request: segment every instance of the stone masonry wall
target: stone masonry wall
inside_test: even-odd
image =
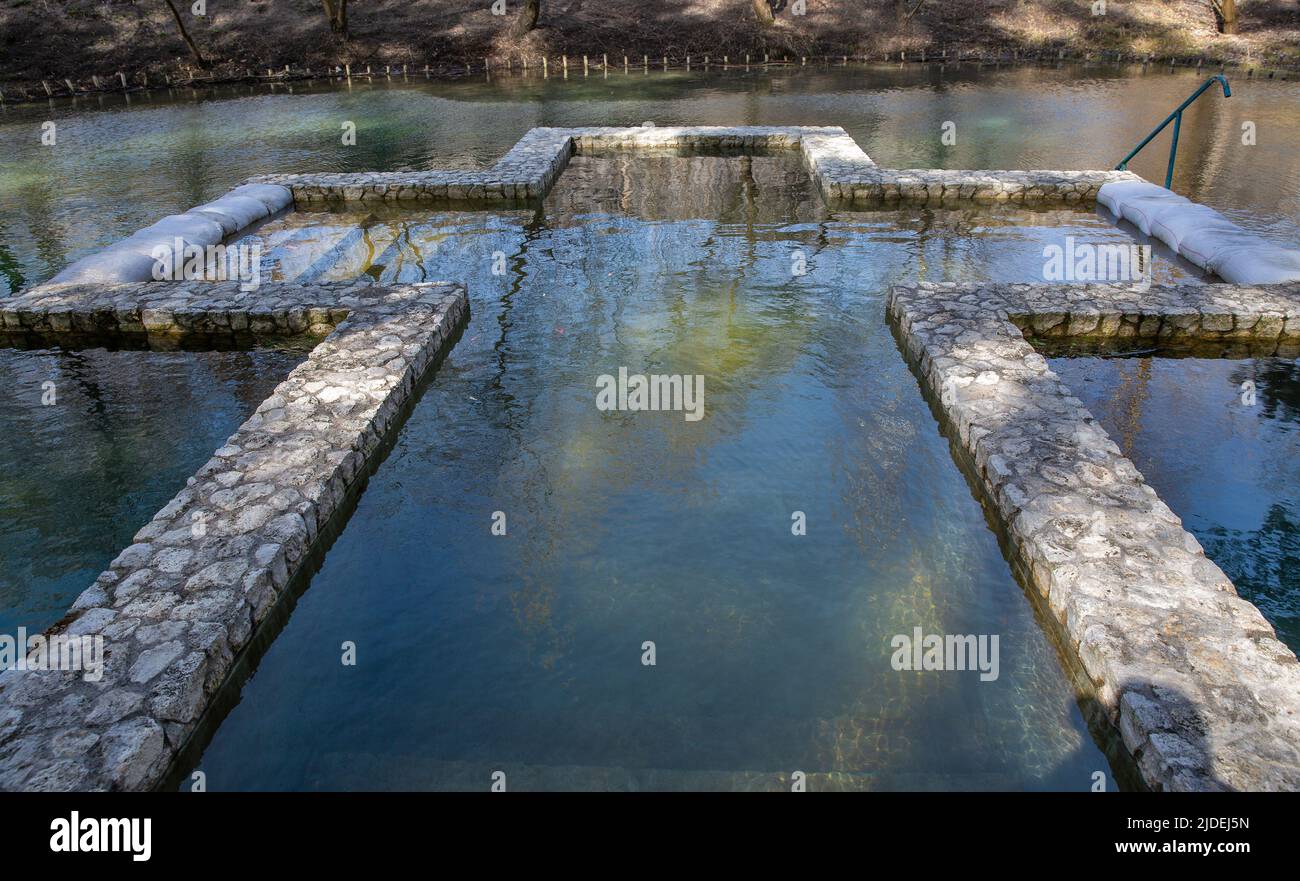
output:
[[[840,127],[715,127],[662,127],[646,125],[637,127],[535,128],[528,132],[493,168],[483,171],[431,171],[384,173],[268,175],[251,178],[248,184],[274,184],[290,188],[298,205],[339,201],[420,201],[457,200],[492,202],[543,199],[572,155],[620,151],[704,150],[746,152],[783,150],[800,151],[810,174],[827,200],[866,205],[883,202],[946,203],[960,201],[1031,203],[1092,203],[1104,182],[1141,179],[1130,172],[1098,171],[1030,171],[892,170],[878,167]]]
[[[1054,616],[1069,650],[1076,654],[1149,785],[1164,790],[1294,790],[1300,787],[1300,665],[1257,608],[1239,597],[1231,583],[1100,426],[1022,335],[1021,326],[1057,340],[1103,337],[1187,342],[1255,339],[1266,348],[1300,341],[1300,286],[1247,288],[1219,284],[1163,287],[923,284],[891,288],[887,307],[905,348],[973,466],[995,512],[1011,537],[1021,567]]]
[[[146,284],[41,289],[0,303],[4,327],[9,334],[83,332],[141,338],[230,333],[292,334],[329,333],[135,538],[50,632],[104,637],[107,661],[100,682],[85,681],[80,672],[11,670],[0,673],[0,789],[75,790],[144,789],[159,785],[253,632],[280,598],[320,531],[367,469],[423,373],[449,348],[453,334],[468,316],[465,288],[441,283],[371,288],[363,284],[299,286],[265,285],[256,292],[241,292],[236,283]]]

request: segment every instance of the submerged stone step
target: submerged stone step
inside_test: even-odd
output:
[[[266,238],[262,260],[264,275],[275,281],[289,281],[297,283],[306,283],[327,270],[337,259],[338,249],[345,238],[357,232],[355,227],[308,225],[274,231]]]
[[[505,791],[661,791],[666,792],[735,791],[790,792],[795,783],[791,771],[644,768],[580,765],[556,765],[510,762],[440,760],[426,757],[351,752],[324,754],[307,768],[305,787],[323,791],[491,791],[495,772],[504,774]],[[803,788],[810,792],[851,791],[994,791],[1018,788],[1006,773],[980,772],[968,774],[920,771],[873,772],[803,770]],[[214,790],[219,789],[221,781],[211,781]]]

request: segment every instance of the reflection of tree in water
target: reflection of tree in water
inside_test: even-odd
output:
[[[546,207],[555,220],[530,228],[525,247],[541,248],[548,258],[517,272],[497,314],[502,336],[496,347],[500,361],[493,388],[514,441],[500,484],[528,523],[511,601],[523,632],[546,643],[534,648],[548,664],[563,654],[572,629],[551,605],[559,599],[555,585],[565,583],[564,599],[616,618],[626,602],[655,601],[651,585],[584,578],[585,592],[575,595],[571,562],[612,546],[607,511],[611,499],[642,485],[651,493],[693,480],[710,447],[744,430],[745,398],[791,368],[812,327],[796,297],[746,297],[761,277],[791,278],[785,254],[764,257],[763,240],[804,241],[807,232],[772,230],[772,204],[760,203],[753,169],[715,159],[697,165],[689,188],[671,174],[658,181],[670,198],[660,201],[641,188],[631,197],[627,187],[642,178],[616,159],[605,164],[600,182],[567,173]],[[601,414],[594,410],[594,377],[599,372],[616,372],[619,364],[636,371],[706,375],[706,416],[702,423],[687,423],[679,413]],[[727,589],[690,593],[696,621],[744,631],[777,623],[741,613]],[[636,206],[690,216],[674,222],[644,223]],[[546,303],[569,310],[565,334],[553,330]],[[526,282],[525,317],[513,316],[515,299]],[[531,377],[540,363],[558,365],[547,376]],[[725,396],[730,420],[713,419]],[[640,222],[631,225],[621,215],[630,206]],[[601,201],[613,213],[592,212],[590,202]],[[764,258],[775,264],[767,274],[754,269]],[[711,219],[721,213],[731,218],[729,229]],[[521,348],[530,354],[515,360],[508,353]],[[523,336],[508,339],[517,326]]]
[[[6,239],[9,234],[7,218],[0,212],[0,282],[4,283],[0,290],[0,294],[13,293],[22,289],[26,284],[26,279],[22,272],[20,263],[6,243]]]
[[[1126,457],[1132,457],[1135,444],[1142,430],[1143,408],[1148,395],[1152,369],[1151,358],[1121,360],[1118,372],[1120,380],[1113,393],[1107,409],[1112,413],[1112,423],[1119,427],[1121,436],[1118,444]],[[1131,366],[1132,370],[1124,369]]]
[[[0,372],[6,380],[8,406],[0,408],[0,463],[7,477],[0,485],[0,557],[7,561],[0,574],[4,615],[40,615],[59,605],[49,621],[24,620],[17,623],[42,627],[52,623],[70,598],[58,594],[86,586],[70,582],[82,569],[104,565],[154,510],[183,485],[184,478],[247,416],[302,355],[298,353],[118,353],[89,349],[0,353]],[[54,381],[58,403],[42,406],[42,382]]]
[[[1300,511],[1276,501],[1269,509],[1258,530],[1246,532],[1217,527],[1203,532],[1202,537],[1207,553],[1227,574],[1243,597],[1255,604],[1274,625],[1281,639],[1294,649],[1300,649]]]
[[[1286,422],[1300,422],[1300,365],[1296,361],[1277,358],[1265,358],[1243,363],[1232,377],[1238,387],[1247,380],[1253,380],[1256,384],[1256,397],[1258,410],[1261,416]]]

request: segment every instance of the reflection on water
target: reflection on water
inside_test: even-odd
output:
[[[1260,608],[1292,650],[1300,650],[1300,473],[1300,368],[1294,360],[1269,358],[1236,361],[1214,359],[1141,357],[1137,358],[1057,358],[1051,366],[1091,410],[1151,484],[1235,584],[1240,594]]]
[[[452,83],[400,82],[284,90],[274,95],[257,86],[213,90],[208,101],[187,90],[130,97],[109,96],[0,110],[0,293],[43,281],[68,263],[162,218],[209,200],[253,174],[300,171],[345,171],[487,167],[532,126],[668,124],[820,124],[844,126],[877,162],[892,167],[1005,168],[1110,168],[1201,81],[1195,71],[1079,66],[1004,69],[907,66],[746,73],[741,70],[540,80],[510,77]],[[1237,79],[1230,99],[1205,97],[1186,111],[1174,189],[1228,213],[1235,222],[1293,244],[1300,218],[1300,115],[1294,114],[1300,83]],[[1168,132],[1141,154],[1131,167],[1150,180],[1163,180]],[[357,145],[341,145],[340,119],[357,123]],[[57,123],[58,146],[41,146],[40,123]],[[957,124],[957,145],[944,147],[938,135],[945,120]],[[1241,125],[1248,120],[1258,127],[1257,145],[1241,145]]]
[[[19,625],[37,633],[56,622],[143,525],[163,506],[303,357],[301,350],[268,350],[217,353],[76,351],[19,351],[0,349],[0,386],[5,390],[0,412],[0,576],[0,633],[13,634]]]
[[[434,212],[368,220],[373,247],[340,251],[336,274],[467,279],[472,300],[472,322],[413,412],[338,541],[199,762],[211,788],[487,788],[492,770],[506,770],[513,788],[788,788],[790,772],[805,771],[813,788],[1087,788],[1108,763],[1090,736],[1056,654],[1009,569],[883,321],[882,290],[894,278],[915,276],[918,258],[931,278],[1020,275],[1041,264],[1041,239],[1068,231],[1123,236],[1091,213],[1007,213],[978,221],[960,214],[827,215],[795,163],[777,159],[580,160],[538,212]],[[599,412],[595,378],[625,365],[632,372],[705,375],[705,418],[689,423],[677,412]],[[976,672],[896,672],[889,666],[891,636],[925,632],[1000,635],[1000,679],[982,684]],[[342,642],[356,642],[357,666],[339,664]],[[350,229],[357,215],[319,215],[320,222]],[[299,260],[284,246],[286,275],[320,260]],[[805,512],[808,535],[792,535],[792,512]],[[505,512],[507,535],[492,536],[493,511]],[[642,666],[645,642],[655,643],[657,665]],[[258,233],[271,242],[289,230],[270,225]],[[322,233],[303,247],[318,254],[330,237]],[[806,274],[792,272],[794,252],[805,255]]]

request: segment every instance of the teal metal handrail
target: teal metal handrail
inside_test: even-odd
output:
[[[1217,81],[1221,84],[1224,98],[1232,97],[1227,77],[1221,74],[1211,76],[1172,113],[1144,139],[1116,166],[1116,170],[1125,170],[1130,160],[1172,122],[1174,123],[1169,160],[1165,183],[1165,189],[1171,188],[1183,110],[1192,103],[1213,84]]]

